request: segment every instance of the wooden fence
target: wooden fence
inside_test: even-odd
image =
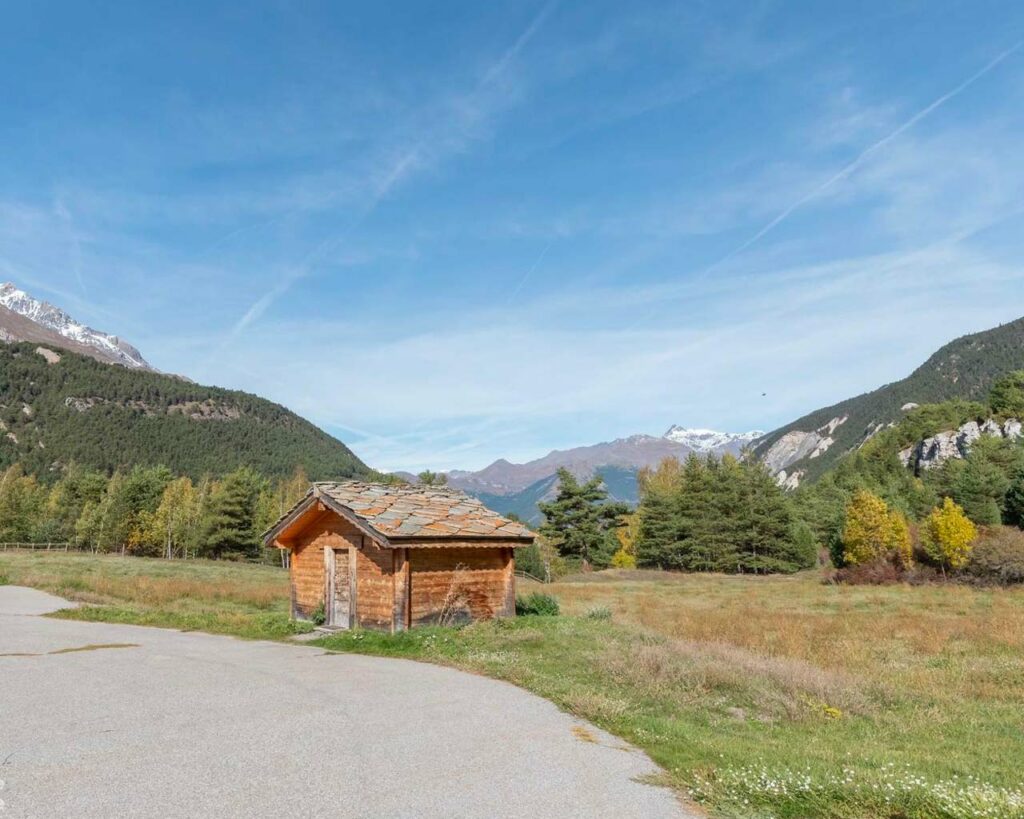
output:
[[[91,551],[86,547],[81,547],[75,544],[69,543],[57,543],[49,542],[45,543],[33,542],[0,542],[0,551],[16,550],[57,551],[67,552],[70,551]]]
[[[121,551],[99,552],[90,546],[64,542],[0,542],[0,552],[15,551],[77,552],[100,554],[117,555],[124,557],[137,557],[129,552]],[[263,548],[263,557],[250,557],[235,562],[241,562],[281,568],[288,568],[289,556],[286,550],[270,549]],[[197,559],[197,555],[192,554],[184,558],[180,557],[172,558],[176,560],[192,560]],[[150,556],[156,559],[167,559],[163,557]]]

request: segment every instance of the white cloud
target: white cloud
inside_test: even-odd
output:
[[[944,245],[912,252],[850,258],[814,266],[766,271],[748,280],[734,278],[726,315],[707,315],[703,299],[725,282],[625,293],[608,290],[580,294],[576,301],[526,302],[524,318],[484,312],[469,321],[463,315],[433,316],[437,330],[412,332],[392,338],[367,337],[361,326],[276,322],[242,346],[226,349],[217,371],[234,373],[239,381],[332,428],[360,430],[356,451],[379,468],[478,467],[498,456],[529,458],[548,446],[581,443],[639,431],[656,432],[671,422],[729,428],[771,427],[811,409],[906,375],[936,348],[955,335],[1014,318],[1021,307],[1006,297],[1024,285],[1024,269],[1005,266],[961,246]],[[663,303],[656,325],[625,331],[613,320],[626,297]],[[910,307],[919,320],[911,328],[904,323]]]

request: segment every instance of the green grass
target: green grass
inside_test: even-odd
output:
[[[951,587],[840,587],[823,585],[815,574],[774,578],[669,575],[643,572],[616,572],[577,578],[543,588],[560,599],[563,617],[528,616],[452,629],[420,629],[393,636],[357,630],[316,640],[324,649],[415,659],[452,666],[515,683],[641,747],[665,770],[665,781],[723,816],[951,817],[1024,816],[1020,771],[1024,769],[1024,591]],[[35,555],[0,555],[0,576],[99,604],[64,616],[182,627],[273,638],[287,635],[284,573],[256,566]]]

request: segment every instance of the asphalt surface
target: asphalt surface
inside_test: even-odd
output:
[[[647,819],[688,816],[670,791],[636,781],[658,770],[645,755],[598,729],[562,713],[550,703],[508,684],[452,670],[408,661],[326,653],[314,647],[251,641],[161,629],[56,620],[37,616],[60,607],[64,601],[31,589],[0,587],[0,819],[12,817],[531,817],[643,817]]]

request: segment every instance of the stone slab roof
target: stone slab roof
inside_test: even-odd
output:
[[[320,499],[330,506],[342,507],[386,538],[435,538],[472,540],[487,539],[533,539],[533,533],[521,524],[511,521],[486,507],[481,501],[458,490],[445,487],[379,484],[356,481],[315,483],[305,498],[270,530],[269,535],[279,531],[311,495]]]

